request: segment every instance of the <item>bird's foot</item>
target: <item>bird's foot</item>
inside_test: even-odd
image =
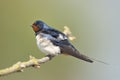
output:
[[[46,55],[47,58],[48,56],[51,61],[54,56],[55,55]]]

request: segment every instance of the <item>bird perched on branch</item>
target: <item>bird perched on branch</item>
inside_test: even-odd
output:
[[[50,57],[55,56],[61,54],[65,54],[70,55],[82,60],[92,63],[94,61],[92,60],[88,57],[80,53],[69,41],[66,35],[58,30],[55,29],[47,25],[47,24],[40,20],[38,20],[36,21],[32,24],[32,27],[35,33],[36,37],[37,45],[42,52],[46,53],[46,55]]]

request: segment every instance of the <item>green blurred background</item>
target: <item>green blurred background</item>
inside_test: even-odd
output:
[[[34,57],[40,58],[44,56],[45,55],[41,52],[40,52],[36,45],[36,42],[34,34],[31,27],[30,26],[34,21],[39,19],[45,21],[48,25],[55,26],[53,27],[62,31],[63,30],[63,26],[67,25],[71,29],[73,34],[78,38],[72,42],[77,49],[81,52],[93,58],[104,61],[105,62],[107,62],[111,65],[105,65],[98,62],[96,62],[92,64],[82,61],[72,57],[68,56],[61,55],[56,57],[51,61],[44,64],[42,64],[40,69],[29,68],[27,69],[22,73],[17,73],[2,77],[0,77],[0,80],[120,80],[120,45],[120,4],[119,6],[120,1],[118,0],[0,0],[0,69],[2,69],[10,66],[18,61],[24,61],[28,60],[28,56],[31,55],[36,56]]]

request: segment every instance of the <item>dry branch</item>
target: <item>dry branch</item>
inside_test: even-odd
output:
[[[50,60],[49,56],[48,58],[47,56],[40,59],[36,59],[35,57],[30,56],[30,60],[25,62],[20,62],[20,61],[15,64],[12,66],[8,68],[1,70],[0,71],[0,76],[6,75],[11,73],[18,72],[23,72],[23,68],[24,69],[28,67],[35,67],[39,68],[41,66],[39,65]]]
[[[8,68],[0,70],[0,77],[6,75],[17,72],[23,72],[23,69],[30,67],[33,67],[40,68],[40,66],[43,62],[44,63],[52,59],[48,56],[44,57],[40,59],[36,59],[36,58],[32,56],[31,55],[29,60],[24,62],[20,62],[20,61],[15,64],[12,66]],[[63,33],[71,40],[74,40],[75,38],[71,33],[70,29],[66,26],[65,25]]]

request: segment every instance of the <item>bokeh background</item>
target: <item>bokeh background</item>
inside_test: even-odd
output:
[[[96,62],[92,64],[82,61],[72,57],[68,56],[61,55],[56,57],[51,61],[44,64],[42,64],[40,69],[36,69],[32,68],[25,69],[25,71],[21,73],[15,73],[7,76],[1,77],[0,76],[0,80],[120,80],[120,5],[120,1],[118,0],[0,0],[0,69],[6,68],[19,61],[27,61],[29,55],[32,55],[38,58],[40,58],[44,56],[45,55],[41,52],[40,52],[36,45],[36,42],[34,34],[31,27],[30,26],[34,21],[39,19],[45,21],[48,25],[52,26],[57,29],[63,31],[63,26],[69,26],[72,32],[77,38],[76,40],[72,41],[73,45],[81,52],[89,56],[90,57],[109,63],[111,65],[107,65],[97,62]]]

